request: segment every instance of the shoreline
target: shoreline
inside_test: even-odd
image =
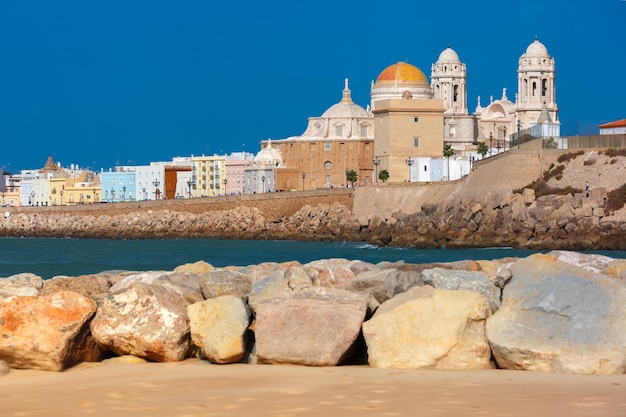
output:
[[[600,415],[607,417],[624,415],[626,411],[626,375],[571,375],[551,373],[497,370],[455,371],[388,369],[379,369],[366,366],[310,367],[283,365],[256,365],[242,364],[216,365],[196,359],[189,359],[182,362],[131,364],[108,361],[97,363],[84,363],[61,373],[15,369],[0,379],[0,411],[4,416],[39,415],[165,416],[252,415],[259,416],[360,416],[364,414],[396,416],[413,415],[417,412],[446,417],[463,415],[536,416],[566,415],[570,417]]]

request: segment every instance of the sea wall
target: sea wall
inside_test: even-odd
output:
[[[235,198],[208,202],[177,200],[175,204],[151,202],[147,204],[132,203],[90,207],[27,208],[8,210],[0,217],[0,236],[99,238],[191,238],[299,240],[320,241],[365,241],[380,245],[420,248],[505,246],[536,249],[596,250],[602,249],[626,250],[626,222],[605,216],[604,207],[607,192],[603,189],[594,189],[589,197],[578,195],[534,197],[534,190],[526,189],[523,194],[495,193],[479,198],[471,197],[449,198],[438,203],[419,205],[430,200],[422,192],[411,198],[412,187],[396,190],[391,187],[377,190],[373,187],[362,191],[342,190],[300,196],[295,193],[256,196],[247,200]],[[376,206],[385,199],[389,204],[382,210]],[[367,209],[368,194],[377,194]],[[358,200],[359,210],[352,207]]]

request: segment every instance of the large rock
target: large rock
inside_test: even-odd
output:
[[[256,354],[258,362],[276,364],[280,363],[316,366],[330,366],[342,363],[348,356],[360,332],[360,328],[365,316],[368,301],[362,296],[343,290],[328,288],[314,287],[263,300],[256,307],[255,337],[256,341]]]
[[[203,274],[200,284],[200,288],[203,296],[207,299],[228,295],[232,295],[245,300],[248,296],[251,289],[251,283],[249,278],[245,275],[238,271],[219,269]]]
[[[89,332],[89,323],[96,311],[96,304],[93,300],[76,293],[64,291],[45,296],[18,296],[6,299],[0,306],[0,358],[14,368],[36,369],[60,371],[84,361],[97,361],[101,359],[101,352]]]
[[[245,353],[245,334],[250,323],[251,312],[245,303],[238,297],[230,295],[225,295],[189,305],[188,310],[192,343],[199,347],[201,354],[211,362],[220,364],[237,362],[241,360]]]
[[[439,289],[454,290],[467,290],[476,292],[485,296],[489,302],[492,313],[496,311],[500,305],[501,290],[496,286],[484,272],[480,272],[456,270],[448,270],[440,268],[435,268],[422,271],[422,276],[425,284],[432,286]]]
[[[70,291],[75,292],[95,300],[100,300],[108,295],[109,290],[112,285],[111,275],[106,273],[100,273],[102,274],[84,275],[75,277],[59,276],[44,281],[42,290],[40,291],[40,295],[52,294],[61,291]]]
[[[356,272],[352,269],[356,265],[357,270],[362,267],[361,261],[353,261],[344,259],[335,258],[312,261],[306,264],[303,267],[316,283],[324,287],[345,288],[348,281],[356,276]]]
[[[187,313],[188,301],[179,293],[160,286],[141,283],[135,283],[126,289],[110,295],[103,300],[91,325],[91,330],[97,342],[103,349],[111,351],[118,355],[134,355],[148,360],[164,362],[179,361],[185,359],[190,351],[189,319]]]
[[[196,261],[198,262],[185,264],[179,266],[174,269],[174,272],[186,274],[202,274],[213,270],[214,268],[212,265],[204,261]]]
[[[394,269],[385,269],[381,270],[370,270],[359,274],[346,283],[346,289],[363,295],[367,297],[371,294],[378,303],[383,303],[398,294],[406,291],[415,286],[424,284],[420,274],[416,272],[404,272]]]
[[[43,286],[43,281],[41,277],[31,273],[21,273],[5,278],[0,279],[0,302],[4,299],[13,296],[35,296],[39,295],[39,292]]]
[[[503,368],[585,374],[613,374],[626,372],[626,331],[626,283],[564,262],[551,255],[533,255],[516,263],[511,268],[513,277],[503,292],[503,302],[499,311],[487,321],[487,333],[497,364]]]
[[[458,370],[491,368],[491,354],[485,332],[485,321],[489,314],[489,303],[485,297],[475,292],[439,290],[428,286],[415,287],[383,304],[372,318],[363,324],[363,333],[367,345],[368,359],[371,366],[381,368],[438,369],[453,369]]]

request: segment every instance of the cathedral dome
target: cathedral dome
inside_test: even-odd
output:
[[[367,118],[371,116],[368,111],[353,102],[351,98],[351,92],[348,86],[348,79],[346,79],[344,89],[342,93],[342,99],[339,103],[335,104],[329,108],[322,114],[321,118]]]
[[[399,62],[388,67],[381,72],[377,78],[376,83],[392,83],[396,84],[411,83],[429,83],[423,72],[417,67],[405,62]]]
[[[458,55],[454,50],[449,47],[440,53],[437,63],[461,63],[460,59]]]
[[[525,54],[526,57],[548,57],[549,55],[547,49],[544,44],[543,44],[537,39],[527,47]]]
[[[283,164],[282,156],[278,150],[272,147],[271,140],[268,140],[267,146],[257,153],[253,161],[257,164],[273,164],[278,166]]]

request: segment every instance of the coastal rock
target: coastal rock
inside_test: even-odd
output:
[[[43,286],[43,281],[41,277],[31,273],[21,273],[5,278],[0,279],[0,303],[4,299],[13,296],[37,296],[42,288]]]
[[[200,289],[205,299],[209,299],[221,296],[232,295],[245,300],[252,288],[250,280],[247,276],[238,271],[219,269],[202,274],[200,285]]]
[[[406,291],[415,286],[424,285],[421,275],[415,272],[404,272],[394,269],[386,269],[382,270],[372,270],[364,272],[356,276],[347,282],[346,286],[346,290],[358,293],[367,297],[371,295],[380,305],[398,294]]]
[[[89,322],[96,312],[96,304],[93,300],[76,293],[63,291],[44,296],[18,296],[7,299],[0,306],[0,358],[14,368],[35,369],[60,371],[84,361],[97,361],[101,359],[101,352],[89,332]]]
[[[202,274],[213,270],[214,268],[212,265],[204,261],[196,261],[198,262],[185,264],[179,266],[174,269],[174,272],[178,273],[187,274]]]
[[[153,285],[157,285],[178,293],[184,297],[187,302],[192,303],[202,301],[205,299],[201,289],[201,285],[204,280],[203,275],[197,274],[172,272],[174,273],[161,275],[153,281]]]
[[[500,305],[501,289],[494,285],[485,273],[481,272],[454,270],[448,270],[440,268],[435,268],[422,271],[422,275],[424,283],[438,289],[455,290],[467,290],[479,293],[486,297],[489,303],[492,312],[496,311]]]
[[[511,267],[513,277],[504,290],[502,306],[487,322],[487,335],[495,358],[500,368],[583,374],[617,374],[626,372],[626,358],[623,353],[626,346],[626,283],[561,261],[553,256],[536,254],[521,260]]]
[[[188,301],[179,293],[160,286],[136,282],[126,289],[110,295],[103,300],[91,324],[91,331],[99,345],[104,349],[111,351],[118,355],[134,355],[152,361],[167,362],[184,360],[190,352],[189,320],[187,313]]]
[[[335,258],[312,261],[303,266],[309,275],[314,278],[319,285],[324,287],[345,288],[348,281],[356,276],[355,272],[352,269],[353,265],[361,262],[342,259],[333,259]]]
[[[245,333],[250,323],[251,311],[243,301],[238,297],[230,295],[226,295],[213,298],[187,306],[190,323],[191,338],[193,343],[198,347],[202,355],[211,362],[221,364],[237,362],[241,360],[245,353]]]
[[[489,314],[489,304],[486,298],[480,294],[470,291],[451,291],[435,289],[428,286],[412,287],[412,289],[391,299],[380,307],[372,318],[363,324],[363,334],[367,345],[368,359],[371,366],[379,368],[438,369],[464,370],[469,369],[487,369],[492,367],[490,360],[491,354],[485,332],[485,321]]]
[[[40,291],[40,295],[46,295],[61,291],[72,291],[90,298],[94,300],[100,300],[108,295],[109,290],[112,285],[111,274],[102,273],[101,274],[85,275],[75,277],[59,276],[44,281],[42,290]]]
[[[343,290],[329,288],[315,287],[302,290],[260,302],[256,308],[256,321],[254,327],[256,344],[255,351],[259,363],[282,364],[293,364],[313,366],[331,366],[339,364],[347,359],[360,332],[360,328],[365,316],[368,301],[362,296]]]
[[[586,254],[570,251],[555,250],[548,253],[548,255],[555,257],[561,261],[584,269],[593,272],[600,273],[615,261],[613,258],[606,256],[594,254]]]

